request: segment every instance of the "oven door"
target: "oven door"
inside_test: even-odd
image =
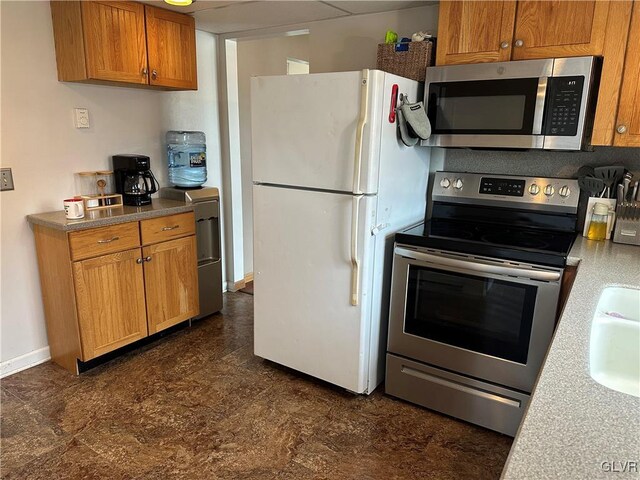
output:
[[[395,249],[390,314],[389,339],[388,347],[390,352],[452,371],[530,393],[552,337],[562,273],[560,269],[540,268],[527,264],[517,264],[494,259],[480,258],[398,245]]]

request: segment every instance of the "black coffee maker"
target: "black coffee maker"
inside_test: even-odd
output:
[[[150,159],[148,156],[133,154],[121,154],[112,156],[113,167],[115,179],[116,192],[123,195],[123,204],[133,206],[139,206],[151,204],[151,194],[157,192],[159,187],[158,183],[150,169]]]

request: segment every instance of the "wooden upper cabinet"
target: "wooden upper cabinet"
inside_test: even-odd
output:
[[[79,328],[83,354],[82,360],[86,361],[148,336],[146,313],[143,270],[140,247],[126,251],[102,256],[73,263],[73,268]]]
[[[511,58],[513,32],[516,9],[516,1],[444,1],[440,2],[437,50],[436,59],[438,65],[507,61]]]
[[[149,334],[155,333],[199,314],[197,259],[196,261],[196,242],[195,235],[148,246],[143,248],[146,298]]]
[[[145,28],[144,9],[143,5],[131,2],[121,1],[106,2],[102,1],[81,2],[84,31],[84,41],[86,52],[86,62],[87,74],[89,78],[108,81],[147,84],[147,53],[145,37]]]
[[[615,128],[614,145],[640,147],[640,31],[640,2],[636,1],[633,6],[627,51],[625,61],[617,120]]]
[[[196,66],[195,25],[193,17],[128,1],[55,1],[50,1],[59,80],[96,83],[112,82],[116,84],[142,85],[167,89],[197,89]]]
[[[145,7],[147,35],[147,44],[149,59],[150,84],[183,89],[197,89],[196,47],[195,40],[195,20],[191,17],[146,5]]]
[[[605,29],[610,6],[609,2],[600,0],[592,1],[578,1],[556,0],[550,1],[528,0],[520,0],[517,4],[514,39],[513,60],[581,56],[597,56],[602,55],[605,36]]]

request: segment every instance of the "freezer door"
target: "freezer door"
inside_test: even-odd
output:
[[[252,150],[253,182],[346,192],[376,193],[378,181],[378,162],[379,138],[384,72],[369,70],[367,83],[363,84],[363,71],[286,76],[256,77],[251,79]],[[354,182],[356,169],[357,133],[362,126],[362,142],[360,176],[359,182]],[[365,114],[365,122],[360,125],[360,117]]]
[[[370,326],[372,243],[369,220],[375,216],[375,196],[364,196],[359,201],[358,245],[357,254],[361,269],[358,306],[352,305],[351,288],[352,275],[351,244],[353,195],[282,188],[261,185],[253,187],[254,229],[254,346],[256,355],[305,373],[358,393],[368,392],[368,367]]]

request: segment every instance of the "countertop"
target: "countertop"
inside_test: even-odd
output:
[[[37,214],[27,215],[27,219],[30,223],[44,226],[50,228],[65,231],[74,231],[135,221],[193,211],[193,205],[178,201],[161,198],[153,198],[152,204],[140,207],[126,206],[115,208],[85,212],[85,217],[78,220],[67,220],[63,210]]]
[[[607,286],[640,287],[640,247],[587,240],[579,235],[569,255],[568,264],[578,264],[577,275],[523,420],[515,439],[502,475],[504,480],[543,479],[559,479],[640,478],[640,398],[612,390],[596,382],[589,374],[589,348],[591,324],[601,292]],[[614,473],[613,468],[622,470],[622,462],[636,461],[636,471]]]

